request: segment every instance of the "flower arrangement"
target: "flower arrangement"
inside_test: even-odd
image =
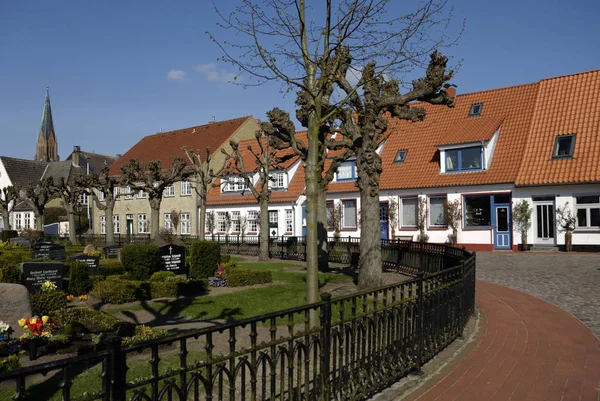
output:
[[[227,280],[227,276],[224,265],[220,263],[214,277],[210,277],[208,278],[208,282],[209,286],[218,287],[220,287],[227,286],[228,282]]]
[[[10,325],[2,321],[0,321],[0,342],[7,340],[10,336],[11,333],[12,335],[13,330]]]
[[[40,318],[36,316],[35,317],[29,318],[30,317],[23,318],[18,321],[19,326],[23,328],[24,332],[20,339],[33,339],[42,337],[43,338],[50,338],[52,335],[51,331],[52,325],[49,321],[49,316],[43,316]]]
[[[86,295],[81,295],[77,298],[81,301],[84,301],[88,299],[88,296]]]
[[[66,296],[66,300],[69,302],[72,302],[74,298],[75,297],[71,294],[70,294]]]
[[[57,286],[53,283],[49,281],[45,281],[41,286],[41,291],[44,292],[51,292],[56,290],[57,288]]]
[[[87,256],[95,256],[100,257],[102,252],[100,251],[102,250],[94,250],[96,251],[86,252],[82,253]]]

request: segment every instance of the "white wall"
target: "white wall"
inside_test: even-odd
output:
[[[294,202],[289,202],[285,203],[269,203],[269,211],[278,211],[278,236],[286,235],[287,236],[301,235],[301,207]],[[207,213],[212,211],[219,212],[229,212],[240,211],[240,217],[248,214],[248,211],[259,211],[259,207],[257,203],[252,205],[238,205],[216,206],[207,206]],[[285,210],[292,210],[292,215],[293,231],[290,233],[286,232]],[[215,229],[214,234],[231,234],[234,232],[230,229],[229,233],[220,232]],[[245,236],[258,235],[258,232],[254,233],[249,232],[247,228]]]

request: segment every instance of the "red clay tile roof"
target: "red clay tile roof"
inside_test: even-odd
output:
[[[516,185],[542,185],[547,184],[600,182],[600,102],[597,97],[600,92],[600,70],[542,80],[539,85],[539,92],[519,174],[516,181]],[[552,159],[556,135],[576,134],[573,158],[568,159]]]
[[[121,166],[129,162],[130,159],[136,159],[142,163],[154,160],[160,160],[163,168],[167,168],[171,165],[173,157],[183,157],[188,162],[182,149],[183,146],[187,146],[191,150],[199,150],[204,152],[206,148],[210,148],[212,153],[216,151],[246,122],[254,119],[250,116],[198,126],[184,129],[150,135],[143,138],[123,155],[112,164],[110,170],[110,174],[117,175],[121,173]]]
[[[390,118],[388,128],[391,132],[382,152],[383,171],[381,177],[381,189],[439,187],[461,185],[471,185],[515,182],[534,110],[538,83],[524,85],[455,96],[455,108],[422,104],[415,105],[426,109],[428,115],[424,121],[413,123]],[[500,124],[500,132],[490,167],[487,171],[445,174],[441,174],[438,145],[489,139],[496,129]],[[482,115],[477,117],[469,117],[470,105],[483,102]],[[408,149],[404,163],[393,164],[397,150]]]

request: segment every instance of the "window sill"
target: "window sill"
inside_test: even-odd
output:
[[[582,227],[581,228],[577,228],[572,232],[575,234],[582,233],[600,233],[600,227]]]
[[[183,197],[190,196],[193,194],[189,193],[191,194],[182,194],[179,196]]]
[[[427,228],[428,231],[447,231],[448,229],[448,227],[446,226],[432,226]]]
[[[357,227],[343,227],[341,231],[351,232],[356,231],[357,231]]]
[[[464,227],[463,226],[462,231],[466,231],[487,230],[493,230],[493,227],[489,226],[474,226],[472,227]]]
[[[401,227],[397,230],[400,231],[418,231],[417,227],[415,225],[414,227],[410,226],[405,226],[407,227]]]

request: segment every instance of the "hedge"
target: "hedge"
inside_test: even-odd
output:
[[[15,230],[5,230],[7,229],[0,231],[0,241],[5,242],[10,240],[10,238],[13,238],[18,237],[18,232]]]
[[[105,280],[96,282],[90,294],[103,302],[108,303],[118,304],[140,300],[144,300],[167,297],[172,298],[183,296],[191,296],[200,295],[206,292],[207,284],[206,280],[196,280],[188,281],[180,277],[175,277],[161,282],[152,282],[118,279],[110,278]]]
[[[15,266],[7,266],[0,269],[0,282],[5,283],[12,283],[21,284],[21,275],[20,268]]]
[[[29,295],[30,299],[32,315],[35,316],[39,316],[48,315],[52,311],[64,308],[67,306],[66,294],[61,291],[52,291],[50,292],[35,293]]]
[[[90,268],[86,263],[76,261],[72,263],[71,262],[70,271],[68,289],[70,293],[77,296],[87,294],[90,289],[92,288],[92,284],[90,280],[89,272]]]
[[[156,272],[151,276],[149,281],[154,282],[163,282],[173,278],[177,277],[175,273],[171,271],[158,271],[160,272]]]
[[[208,278],[214,275],[220,262],[220,245],[218,242],[206,241],[193,241],[190,245],[190,256],[191,260],[190,267],[190,277],[194,279]]]
[[[155,245],[147,244],[132,244],[121,248],[121,261],[125,269],[130,275],[130,277],[136,280],[148,280],[152,274],[160,269],[161,263],[159,247]]]
[[[122,263],[117,259],[100,259],[98,273],[99,271],[99,275],[104,276],[119,275],[124,274],[125,270]]]
[[[0,373],[10,372],[10,371],[18,369],[21,367],[20,359],[18,355],[11,355],[9,356],[4,358],[0,358]]]
[[[74,307],[72,308],[66,308],[54,311],[49,314],[50,320],[60,326],[64,327],[70,323],[77,321],[89,326],[95,326],[103,331],[117,332],[121,335],[125,336],[129,336],[133,335],[135,324],[123,321],[109,314],[89,308]]]
[[[235,268],[228,270],[227,274],[228,286],[232,287],[236,287],[252,285],[259,284],[272,283],[272,276],[271,271],[257,270]]]

